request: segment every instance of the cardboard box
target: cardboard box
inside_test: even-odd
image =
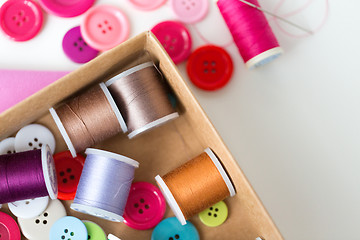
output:
[[[127,41],[115,48],[103,54],[52,84],[0,115],[0,140],[12,135],[24,125],[35,122],[45,125],[55,134],[57,143],[56,152],[67,150],[65,143],[49,113],[48,109],[77,94],[96,83],[101,82],[134,65],[145,61],[149,54],[161,70],[180,103],[178,107],[180,117],[168,123],[129,140],[125,134],[120,134],[93,147],[118,153],[132,158],[140,162],[140,168],[136,170],[135,181],[147,181],[156,185],[154,177],[158,174],[163,175],[203,152],[206,147],[210,147],[218,155],[231,178],[237,191],[236,196],[225,200],[229,208],[229,216],[226,222],[219,227],[211,228],[202,224],[197,215],[190,220],[195,225],[199,231],[201,239],[237,239],[252,240],[260,236],[267,240],[278,240],[283,239],[281,235],[254,191],[217,132],[180,75],[176,67],[158,41],[150,32],[145,32]],[[124,240],[139,239],[150,239],[152,230],[140,231],[129,228],[123,223],[114,223],[70,210],[71,201],[63,202],[67,209],[67,213],[83,220],[91,220],[101,225],[107,234],[111,233]],[[165,217],[174,216],[168,206]],[[8,212],[6,205],[2,210]]]

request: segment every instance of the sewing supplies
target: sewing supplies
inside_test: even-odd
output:
[[[203,153],[179,167],[168,173],[161,178],[158,174],[155,178],[161,190],[169,205],[178,219],[183,225],[186,224],[186,220],[206,209],[229,196],[235,196],[235,189],[230,179],[218,158],[215,155],[209,147]]]
[[[4,155],[0,155],[0,203],[7,203],[22,200],[35,198],[39,197],[50,196],[51,199],[56,199],[57,195],[57,181],[54,162],[50,148],[46,145],[44,145],[39,149],[23,152],[8,154]]]
[[[85,152],[87,155],[78,186],[75,198],[71,205],[71,209],[84,213],[99,217],[108,220],[116,222],[122,222],[124,210],[134,176],[135,168],[138,168],[139,164],[138,162],[127,157],[118,154],[96,149],[88,148]]]
[[[51,107],[50,112],[64,139],[73,157],[76,157],[76,153],[82,151],[91,146],[120,132],[126,132],[127,130],[125,123],[107,88],[104,83],[100,83],[87,91],[83,94],[78,96],[56,109],[52,108]]]
[[[238,0],[218,0],[217,5],[234,39],[234,41],[247,67],[252,68],[260,66],[270,62],[282,54],[282,50],[263,12],[244,3]],[[259,6],[257,0],[249,0],[250,3]]]
[[[121,73],[112,78],[105,83],[108,88],[126,123],[129,132],[128,137],[132,138],[137,135],[171,120],[178,117],[179,115],[173,108],[169,99],[168,91],[164,82],[163,83],[162,75],[152,62],[146,62]]]

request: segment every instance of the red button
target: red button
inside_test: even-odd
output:
[[[156,226],[162,219],[165,213],[166,207],[166,202],[161,192],[158,188],[151,184],[147,182],[137,182],[132,184],[125,209],[124,216],[124,223],[130,227],[139,230],[143,230],[152,228]]]
[[[58,183],[58,199],[63,200],[73,200],[76,194],[77,187],[79,182],[85,159],[83,156],[79,155],[75,158],[73,158],[69,150],[64,152],[58,153],[54,155],[54,158],[57,175]]]
[[[14,219],[7,214],[0,212],[0,239],[3,240],[20,240],[21,238],[21,236],[19,228]]]
[[[204,90],[216,90],[222,87],[228,83],[231,78],[233,71],[233,63],[231,58],[229,54],[223,49],[219,47],[211,45],[207,45],[199,48],[194,51],[190,56],[187,65],[187,71],[191,81],[198,87]]]
[[[26,41],[32,38],[37,35],[40,30],[42,26],[43,21],[43,17],[41,9],[34,1],[30,0],[10,0],[5,2],[2,6],[0,10],[0,14],[1,20],[0,25],[5,34],[9,36],[12,40],[19,41]]]

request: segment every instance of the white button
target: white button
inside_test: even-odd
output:
[[[49,197],[47,196],[43,197],[25,200],[17,201],[8,204],[9,210],[17,217],[26,219],[31,218],[33,218],[40,215],[47,207],[49,202]]]
[[[53,155],[54,154],[55,148],[55,138],[51,131],[47,128],[42,125],[38,124],[31,124],[24,127],[19,130],[15,137],[15,148],[16,152],[21,152],[36,149],[40,149],[43,145],[47,144],[50,148]]]
[[[7,138],[0,142],[0,155],[5,154],[15,153],[15,138],[13,137],[9,137],[11,138]]]
[[[66,216],[66,212],[65,208],[59,200],[55,199],[56,200],[50,200],[49,204],[46,210],[38,216],[33,218],[29,219],[18,218],[18,222],[23,235],[27,238],[31,240],[49,240],[49,236],[50,230],[53,224],[59,219]]]
[[[108,240],[122,240],[118,238],[112,234],[109,234],[108,236]]]

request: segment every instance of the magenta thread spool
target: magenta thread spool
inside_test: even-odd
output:
[[[250,68],[258,67],[270,62],[281,55],[283,51],[280,46],[263,12],[238,0],[217,0],[217,5],[233,37],[235,43],[247,67]],[[250,3],[259,6],[258,0],[246,0]]]
[[[127,199],[129,194],[131,185],[134,178],[135,169],[139,167],[139,162],[124,156],[110,152],[91,148],[87,148],[85,152],[87,155],[83,169],[78,186],[75,198],[71,206],[73,210],[115,222],[122,222]]]
[[[0,203],[7,203],[16,201],[48,196],[52,199],[56,199],[58,190],[57,187],[57,180],[54,161],[49,146],[45,145],[40,149],[4,155],[0,155]]]

